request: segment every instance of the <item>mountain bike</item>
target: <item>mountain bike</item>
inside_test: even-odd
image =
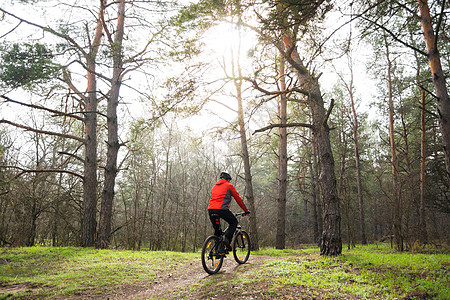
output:
[[[224,259],[229,252],[227,250],[224,241],[224,234],[228,228],[219,236],[213,235],[208,237],[203,244],[201,255],[202,263],[204,270],[209,274],[214,274],[218,272],[222,266]],[[238,224],[231,243],[232,251],[235,261],[240,264],[243,264],[247,262],[250,255],[250,238],[247,232],[243,231],[240,223],[240,218],[246,214],[244,213],[234,213],[238,220]],[[218,218],[218,219],[220,223],[220,218]]]

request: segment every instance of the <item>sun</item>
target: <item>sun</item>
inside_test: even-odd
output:
[[[240,26],[226,22],[222,22],[211,28],[207,33],[204,40],[207,54],[209,59],[215,60],[221,64],[231,65],[233,63],[237,64],[238,59],[241,67],[245,66],[249,60],[248,53],[256,44],[256,35],[251,31],[242,26]]]

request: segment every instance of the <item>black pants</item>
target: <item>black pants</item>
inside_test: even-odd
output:
[[[221,231],[219,224],[216,217],[212,215],[217,215],[224,220],[229,224],[228,230],[225,233],[225,235],[230,243],[231,243],[233,236],[234,233],[237,227],[238,222],[236,218],[233,213],[229,210],[215,209],[209,209],[208,211],[215,233],[213,233],[217,236],[220,236],[222,232]]]

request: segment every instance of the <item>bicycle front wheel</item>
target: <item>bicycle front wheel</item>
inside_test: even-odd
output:
[[[243,264],[246,263],[250,255],[250,244],[251,246],[249,235],[245,231],[241,231],[236,234],[234,238],[232,243],[233,247],[233,254],[235,259],[239,264]]]
[[[211,275],[217,273],[220,269],[223,263],[224,255],[219,253],[219,238],[216,236],[209,236],[205,241],[202,248],[201,258],[203,267],[206,272]]]

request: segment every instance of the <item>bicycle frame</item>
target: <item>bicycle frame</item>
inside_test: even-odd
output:
[[[242,227],[240,223],[240,220],[242,216],[245,216],[245,213],[234,213],[234,214],[238,221],[238,224],[235,231],[233,235],[233,239],[235,238],[237,234],[241,233],[242,229]],[[221,230],[222,233],[221,234],[219,237],[221,240],[222,243],[224,236],[224,235],[227,230],[228,230],[229,226],[228,226],[224,229],[226,230]],[[219,223],[221,218],[219,216]],[[221,224],[218,225],[221,226]]]
[[[218,216],[218,221],[214,224],[218,224],[219,228],[215,227],[216,231],[220,230],[220,236],[214,235],[208,237],[203,244],[201,257],[203,266],[206,272],[212,275],[218,272],[222,266],[223,260],[230,252],[225,248],[224,239],[224,235],[228,228],[228,226],[223,232],[220,226],[220,217]],[[244,264],[248,260],[250,253],[250,238],[247,232],[245,232],[240,224],[240,218],[246,214],[244,213],[233,214],[238,218],[238,223],[231,242],[233,256],[237,263]]]

